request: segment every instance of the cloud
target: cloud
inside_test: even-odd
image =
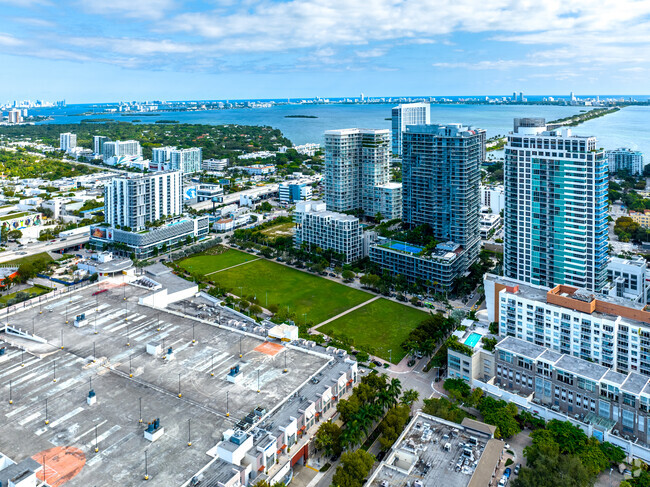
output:
[[[167,11],[172,10],[176,5],[174,0],[80,0],[79,2],[85,11],[91,13],[109,16],[124,16],[137,19],[159,19],[163,18]]]
[[[10,47],[19,46],[23,44],[25,43],[21,40],[11,35],[7,34],[0,33],[0,46]]]
[[[372,49],[363,51],[355,51],[355,53],[358,57],[363,58],[372,58],[379,57],[383,56],[386,52],[386,49],[380,48],[374,48],[376,49]]]
[[[486,60],[473,63],[471,62],[436,62],[431,65],[435,67],[454,69],[485,70],[506,70],[521,67],[535,67],[539,68],[543,67],[558,66],[566,65],[566,62],[558,61],[515,60],[507,60],[500,59],[496,60]]]

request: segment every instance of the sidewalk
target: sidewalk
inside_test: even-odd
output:
[[[348,309],[341,313],[320,323],[309,329],[310,332],[316,332],[318,327],[319,327],[335,320],[343,316],[377,300],[381,298],[381,296],[376,296],[358,305]]]

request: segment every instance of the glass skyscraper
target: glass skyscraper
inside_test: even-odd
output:
[[[508,135],[505,150],[505,229],[504,276],[524,282],[550,287],[561,283],[599,292],[606,283],[608,256],[607,200],[608,180],[608,166],[604,151],[596,148],[596,137],[573,136],[568,128],[548,129],[544,119],[536,118],[515,119],[513,132]]]
[[[393,108],[391,120],[392,128],[392,151],[394,155],[402,156],[402,135],[408,125],[421,125],[430,123],[430,103],[411,103],[409,104],[401,104]]]

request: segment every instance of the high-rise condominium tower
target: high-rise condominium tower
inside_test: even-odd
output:
[[[375,187],[390,182],[389,146],[390,130],[356,129],[329,130],[325,132],[325,201],[328,210],[338,212],[362,209],[365,215],[374,216],[380,209],[375,193]]]
[[[570,129],[547,130],[544,119],[538,118],[515,119],[513,132],[508,135],[505,151],[505,239],[504,276],[525,282],[550,287],[560,284],[566,284],[598,292],[606,283],[608,254],[607,215],[608,164],[604,152],[596,147],[596,138],[571,135]]]
[[[438,125],[427,125],[407,126],[403,136],[402,178],[403,196],[403,220],[413,226],[427,224],[431,226],[434,236],[442,241],[451,241],[461,246],[467,253],[468,268],[478,255],[480,244],[479,210],[480,206],[480,165],[485,157],[486,132],[482,130],[456,124]]]
[[[182,213],[182,179],[180,170],[147,174],[132,174],[114,178],[105,186],[105,221],[112,226],[128,227],[135,232],[145,229],[146,223],[151,222],[164,218],[178,215]]]
[[[402,156],[402,135],[405,130],[407,125],[421,125],[430,123],[430,103],[412,103],[410,104],[400,104],[392,109],[392,152],[398,156]]]

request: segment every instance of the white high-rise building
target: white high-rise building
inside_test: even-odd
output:
[[[329,130],[325,132],[325,201],[329,210],[338,212],[362,209],[365,215],[373,216],[379,211],[375,196],[375,187],[386,184],[390,181],[389,149],[389,140],[390,134],[388,129],[354,129]]]
[[[505,196],[504,187],[499,185],[500,186],[480,186],[481,194],[481,206],[488,207],[491,209],[493,214],[499,214],[505,207]]]
[[[130,156],[142,156],[142,150],[139,141],[133,140],[122,141],[116,140],[118,141],[112,141],[104,142],[103,147],[103,155],[105,161],[111,157]]]
[[[166,146],[168,147],[153,148],[152,153],[152,161],[151,168],[159,170],[179,170],[184,174],[191,174],[202,171],[202,149],[198,148],[178,149],[175,147]]]
[[[402,135],[405,130],[407,125],[417,125],[430,124],[430,104],[426,103],[412,103],[408,104],[400,104],[392,109],[392,153],[401,156],[403,150]]]
[[[632,175],[642,175],[644,170],[643,156],[642,152],[633,150],[628,148],[620,148],[615,150],[610,150],[606,152],[610,172],[614,173],[622,171],[627,171]]]
[[[67,152],[77,147],[77,138],[76,134],[68,133],[60,133],[60,150]]]
[[[505,187],[505,221],[504,276],[537,285],[552,287],[558,284],[564,284],[599,292],[606,283],[608,255],[607,192],[608,185],[607,162],[604,152],[596,147],[596,138],[571,135],[570,129],[547,130],[545,119],[535,118],[514,119],[514,131],[507,136],[504,167]]]
[[[103,153],[103,147],[105,143],[109,141],[109,138],[105,136],[93,136],[93,153],[97,155],[99,155]]]
[[[135,232],[146,229],[146,223],[155,221],[162,218],[180,215],[182,211],[182,179],[180,171],[171,171],[145,174],[133,174],[114,178],[105,186],[105,222],[112,226],[126,227]]]

